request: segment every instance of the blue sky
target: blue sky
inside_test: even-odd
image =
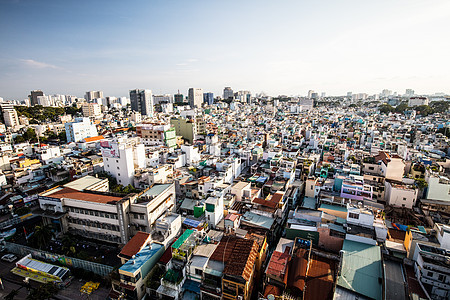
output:
[[[418,93],[450,92],[450,42],[449,35],[450,1],[411,0],[407,1],[205,1],[122,1],[0,0],[0,96],[9,99],[24,99],[32,89],[41,89],[47,94],[73,94],[82,97],[87,90],[103,90],[106,96],[127,96],[130,89],[139,88],[153,89],[153,94],[182,92],[186,95],[188,87],[199,87],[221,95],[224,86],[230,86],[235,90],[245,89],[257,93],[263,91],[268,94],[305,95],[310,89],[335,95],[344,95],[347,91],[377,93],[386,88],[403,93],[406,88],[414,88]]]

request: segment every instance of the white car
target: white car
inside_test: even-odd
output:
[[[12,262],[18,258],[15,255],[11,254],[7,254],[3,256],[2,257],[1,259],[8,262]]]

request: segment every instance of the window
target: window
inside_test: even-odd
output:
[[[374,170],[374,167],[370,167],[367,169],[371,170]]]
[[[201,276],[202,276],[202,272],[203,273],[201,269],[197,269],[196,267],[195,272],[195,274]]]
[[[359,219],[359,214],[353,213],[349,213],[349,218],[358,219]]]
[[[439,274],[438,277],[438,281],[444,282],[445,280],[445,276],[441,274]]]
[[[135,282],[137,282],[141,277],[141,273],[139,272],[140,273],[136,274],[135,278]]]
[[[121,170],[119,169],[121,168],[117,167],[118,170]]]
[[[403,201],[406,201],[407,200],[406,197],[403,197]]]
[[[427,273],[428,278],[429,277],[433,277],[433,272],[429,271]]]

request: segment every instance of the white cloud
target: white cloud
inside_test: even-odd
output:
[[[42,62],[37,61],[30,59],[20,59],[21,62],[25,65],[32,68],[36,68],[41,69],[46,68],[57,69],[61,69],[60,67]]]

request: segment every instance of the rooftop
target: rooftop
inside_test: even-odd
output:
[[[223,238],[210,258],[212,260],[226,263],[223,272],[224,275],[238,276],[247,281],[250,279],[253,268],[257,255],[257,250],[258,246],[256,242],[252,240],[231,236]]]
[[[337,285],[367,297],[378,300],[382,300],[382,287],[380,278],[382,278],[381,259],[381,254],[380,247],[348,240],[344,240],[343,249],[343,261],[341,269],[341,274],[338,276]]]
[[[150,196],[148,197],[155,196],[156,196],[162,193],[173,184],[160,184],[156,185],[156,184],[139,196],[142,196],[140,197],[146,196]]]
[[[138,270],[150,259],[164,246],[160,244],[153,243],[152,242],[151,247],[146,247],[144,248],[136,254],[134,259],[131,259],[126,262],[119,270],[125,271],[133,274]]]
[[[246,212],[241,219],[241,222],[246,222],[250,225],[253,225],[257,227],[265,228],[266,229],[270,229],[274,223],[274,219],[256,214],[251,212]]]
[[[122,199],[121,197],[111,196],[102,194],[83,192],[70,188],[66,187],[60,187],[62,186],[44,192],[39,195],[43,196],[61,199],[66,198],[70,199],[77,200],[107,204],[114,204]]]
[[[80,178],[72,181],[64,185],[64,187],[71,188],[78,191],[82,191],[86,189],[95,184],[99,183],[105,179],[103,179],[94,177],[94,176],[87,175],[85,176]]]
[[[118,256],[120,256],[128,259],[139,252],[147,243],[150,237],[150,234],[148,233],[143,232],[139,231],[134,235],[122,249]]]

